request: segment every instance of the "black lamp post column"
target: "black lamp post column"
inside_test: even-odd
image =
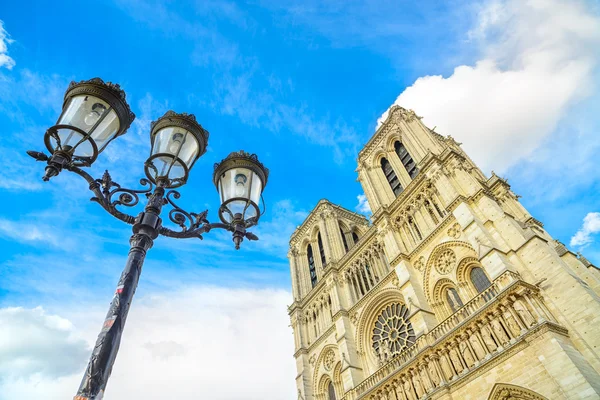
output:
[[[101,400],[118,352],[129,309],[136,290],[147,251],[152,247],[154,239],[158,236],[161,225],[160,212],[165,201],[164,194],[166,181],[159,180],[153,194],[149,196],[148,202],[143,212],[139,214],[133,226],[133,234],[130,239],[130,249],[127,261],[117,286],[113,299],[94,348],[84,376],[74,400]]]

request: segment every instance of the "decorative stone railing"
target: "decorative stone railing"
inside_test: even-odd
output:
[[[429,332],[419,337],[414,345],[392,358],[373,374],[343,396],[341,400],[367,399],[372,400],[418,400],[451,384],[466,374],[486,364],[543,324],[548,324],[557,330],[566,334],[566,330],[558,325],[544,304],[537,287],[522,281],[519,275],[513,272],[506,271],[495,280],[491,286]]]

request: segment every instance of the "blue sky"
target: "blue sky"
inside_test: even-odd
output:
[[[262,240],[244,244],[236,253],[228,235],[212,231],[203,241],[160,238],[148,256],[119,359],[124,371],[136,361],[149,356],[147,370],[138,376],[158,399],[165,384],[153,388],[151,378],[156,371],[185,370],[181,383],[213,394],[213,398],[239,398],[236,388],[216,389],[219,377],[209,377],[206,365],[223,365],[233,371],[259,357],[263,360],[245,389],[251,398],[294,398],[292,343],[284,306],[291,301],[286,253],[289,235],[321,197],[353,210],[358,208],[361,187],[356,181],[356,154],[375,131],[380,117],[393,102],[413,109],[441,134],[454,136],[483,168],[506,177],[527,208],[555,237],[600,265],[597,234],[600,230],[600,169],[595,165],[600,144],[598,46],[600,42],[600,18],[597,3],[582,1],[448,1],[318,2],[257,1],[253,2],[120,0],[99,2],[8,2],[0,11],[0,127],[4,136],[0,144],[0,194],[5,201],[0,220],[0,320],[19,321],[0,344],[0,400],[44,392],[62,398],[76,387],[126,255],[130,230],[89,201],[90,193],[79,178],[65,173],[48,183],[41,182],[43,166],[24,155],[26,150],[43,150],[43,132],[56,121],[68,82],[98,76],[121,85],[137,118],[127,134],[110,145],[91,169],[98,178],[108,168],[117,182],[132,188],[143,174],[143,163],[149,152],[149,124],[169,109],[193,113],[210,134],[208,151],[195,166],[178,202],[191,212],[207,209],[214,221],[219,199],[212,183],[212,165],[233,150],[256,152],[271,172],[265,195],[267,210],[256,232]],[[176,332],[152,325],[153,337],[146,338],[142,329],[153,317],[161,316],[182,328]],[[120,379],[116,367],[111,398],[125,398],[132,385]],[[218,338],[229,336],[249,349],[232,355]],[[8,355],[23,361],[23,368],[9,370],[1,352],[12,350]],[[198,350],[199,337],[216,347],[215,354]],[[64,349],[56,358],[52,349]],[[193,356],[197,350],[205,362]]]

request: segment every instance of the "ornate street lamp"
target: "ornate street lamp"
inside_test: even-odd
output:
[[[104,82],[99,78],[70,84],[65,95],[63,110],[56,124],[47,130],[44,140],[50,155],[34,151],[26,152],[34,158],[47,163],[43,180],[47,181],[64,170],[73,172],[85,179],[94,195],[92,199],[115,217],[133,226],[128,258],[77,394],[74,400],[101,400],[119,348],[121,337],[146,254],[159,235],[177,238],[200,238],[215,227],[231,231],[234,244],[238,250],[243,239],[258,240],[257,236],[245,230],[257,224],[262,213],[258,204],[270,173],[259,161],[256,155],[241,151],[232,153],[215,166],[213,179],[221,198],[219,213],[220,223],[209,223],[206,211],[195,213],[185,211],[174,203],[181,196],[174,188],[184,185],[194,164],[206,151],[209,133],[197,123],[194,115],[169,111],[150,126],[151,154],[144,165],[147,178],[140,179],[143,189],[126,189],[113,181],[107,170],[101,179],[95,179],[81,168],[90,166],[111,141],[125,133],[135,118],[126,101],[125,93],[118,85]],[[145,194],[148,199],[143,211],[135,217],[117,209],[121,206],[132,207],[138,205],[140,194]],[[180,228],[173,230],[162,225],[161,210],[166,205],[171,207],[167,217]]]

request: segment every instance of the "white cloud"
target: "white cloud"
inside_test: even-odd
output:
[[[13,40],[11,40],[7,31],[5,30],[3,21],[0,19],[0,67],[4,67],[10,70],[15,66],[15,62],[8,54],[8,44],[12,44]]]
[[[292,201],[286,199],[275,202],[270,213],[271,220],[266,221],[261,220],[259,224],[254,231],[260,240],[251,245],[262,251],[267,251],[272,254],[284,258],[287,253],[289,245],[289,239],[297,226],[301,224],[308,214],[306,211],[296,209]]]
[[[584,217],[582,226],[581,227],[570,240],[570,246],[584,246],[590,244],[593,240],[592,236],[600,231],[600,212],[590,212]]]
[[[113,372],[107,388],[107,397],[115,400],[146,399],[196,398],[200,392],[203,398],[218,400],[256,399],[265,400],[293,399],[295,392],[295,366],[293,356],[293,338],[285,306],[292,301],[288,291],[264,289],[258,290],[198,286],[193,287],[173,287],[170,292],[136,299],[129,314],[127,325]],[[13,400],[19,398],[41,398],[48,400],[69,398],[74,395],[89,356],[89,349],[77,358],[54,354],[52,343],[42,338],[38,340],[45,347],[32,350],[34,357],[44,357],[46,368],[59,367],[64,371],[80,370],[62,378],[39,374],[32,376],[12,377],[0,382],[0,400]],[[65,316],[80,328],[79,335],[87,339],[90,349],[95,340],[105,311],[103,306],[64,309],[56,325],[72,329]],[[13,341],[26,336],[26,327],[12,321],[2,321],[3,330],[0,334]],[[0,346],[0,364],[12,365],[15,360],[9,348]],[[12,330],[5,330],[11,324],[16,325]]]
[[[75,243],[70,239],[60,235],[54,228],[43,223],[37,223],[33,221],[13,221],[0,218],[0,236],[4,236],[16,241],[23,243],[37,243],[49,245],[59,248],[70,249],[75,247]]]
[[[69,375],[79,370],[82,366],[82,361],[88,354],[88,347],[86,342],[77,336],[73,326],[70,321],[59,316],[46,313],[41,307],[30,309],[17,307],[0,309],[0,365],[0,388],[7,380],[16,379],[27,379],[36,376],[42,376],[52,379]]]
[[[360,194],[357,197],[358,201],[358,205],[356,206],[356,210],[361,213],[368,214],[372,212],[369,205],[367,200],[366,195]]]
[[[424,117],[424,122],[444,134],[449,134],[464,143],[465,149],[483,169],[503,171],[516,162],[529,156],[554,129],[573,104],[592,93],[594,72],[600,57],[597,49],[600,44],[600,18],[589,11],[583,1],[539,0],[489,1],[481,10],[478,24],[467,34],[470,41],[481,46],[482,58],[473,65],[462,65],[455,68],[451,77],[427,76],[419,78],[396,99],[395,104],[412,109]],[[387,110],[379,120],[379,125],[387,116]]]

